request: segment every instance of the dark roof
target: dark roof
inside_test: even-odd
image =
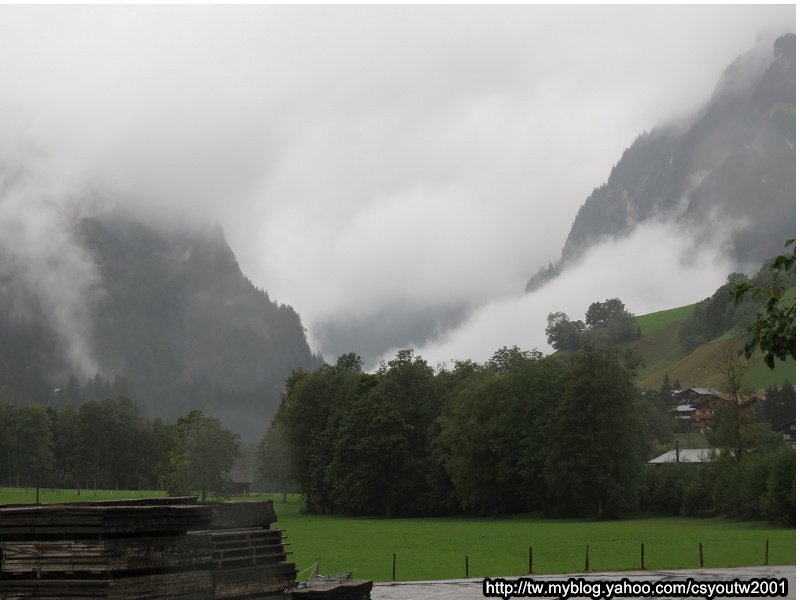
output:
[[[696,387],[688,388],[679,392],[678,395],[683,396],[688,395],[689,392],[693,392],[698,395],[702,396],[711,395],[721,395],[718,389],[712,388]]]
[[[229,477],[233,483],[253,483],[253,478],[252,471],[250,467],[242,465],[234,465],[229,472]]]

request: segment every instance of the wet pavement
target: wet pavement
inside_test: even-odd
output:
[[[626,577],[631,583],[649,581],[665,581],[682,582],[689,578],[700,581],[732,582],[735,578],[742,582],[758,578],[786,578],[788,582],[788,598],[796,599],[796,589],[795,566],[769,566],[740,568],[649,571],[603,572],[532,576],[533,582],[564,581],[570,578],[582,578],[587,581],[613,582]],[[409,582],[393,582],[375,583],[370,597],[374,600],[473,600],[485,598],[483,591],[483,578]],[[506,577],[506,581],[513,582],[520,577]],[[552,596],[538,596],[544,598],[557,598]],[[758,597],[745,595],[737,597]]]

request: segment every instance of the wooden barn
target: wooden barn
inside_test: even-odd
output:
[[[253,482],[252,468],[244,465],[234,465],[229,472],[229,477],[231,481],[231,485],[230,492],[232,496],[249,496],[251,486]]]

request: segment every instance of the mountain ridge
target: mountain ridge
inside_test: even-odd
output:
[[[526,292],[535,290],[604,239],[625,236],[639,224],[654,219],[670,220],[686,231],[687,243],[702,244],[709,233],[728,239],[728,251],[738,270],[752,270],[781,249],[778,244],[794,236],[795,208],[795,34],[779,36],[772,45],[771,55],[763,45],[738,58],[725,69],[709,101],[688,120],[659,127],[638,136],[612,168],[607,181],[593,190],[578,210],[558,261],[540,269],[527,283]]]

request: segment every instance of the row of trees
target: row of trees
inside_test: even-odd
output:
[[[674,384],[666,377],[660,390],[640,392],[633,383],[638,361],[631,353],[586,345],[579,350],[546,357],[537,352],[502,347],[485,364],[457,361],[452,369],[435,370],[410,350],[403,351],[373,374],[363,373],[359,357],[350,353],[314,372],[295,372],[287,383],[282,405],[259,447],[263,477],[286,490],[291,485],[304,494],[307,512],[370,515],[496,514],[537,511],[550,515],[613,517],[630,510],[735,516],[787,522],[788,506],[794,507],[794,497],[788,498],[786,462],[793,454],[772,427],[794,416],[794,386],[768,389],[766,401],[746,402],[741,389],[742,360],[732,349],[727,370],[720,364],[728,398],[719,409],[716,425],[707,434],[718,459],[711,465],[682,465],[657,472],[646,466],[647,459],[670,447],[679,424],[669,412],[675,406]],[[735,510],[720,489],[733,494],[736,483],[757,470],[759,482],[773,482],[759,491],[751,485],[747,501],[761,508]],[[668,512],[658,491],[671,482],[677,485]],[[701,502],[694,497],[698,489],[708,490],[710,485],[715,493]]]
[[[13,486],[69,487],[103,489],[166,489],[174,493],[225,494],[227,474],[239,453],[239,437],[222,426],[218,419],[194,410],[171,424],[145,418],[136,404],[122,395],[115,399],[91,400],[77,407],[68,406],[58,409],[33,405],[17,407],[0,401],[0,480]]]
[[[259,448],[266,476],[286,482],[294,478],[305,498],[306,510],[317,513],[339,512],[368,515],[425,515],[461,512],[488,514],[540,510],[550,514],[612,517],[637,506],[639,480],[649,451],[645,433],[654,414],[633,383],[636,361],[628,354],[588,346],[567,358],[547,357],[538,352],[502,347],[484,364],[457,361],[453,369],[435,371],[421,357],[406,349],[373,374],[363,373],[359,358],[351,353],[314,372],[296,372],[289,378],[281,407]],[[275,473],[279,448],[289,455],[292,472]]]
[[[641,490],[642,504],[655,513],[702,517],[723,516],[744,519],[768,520],[786,525],[795,525],[795,452],[785,444],[773,451],[766,453],[757,452],[748,454],[738,461],[729,456],[722,455],[716,460],[701,464],[664,464],[646,471]]]

